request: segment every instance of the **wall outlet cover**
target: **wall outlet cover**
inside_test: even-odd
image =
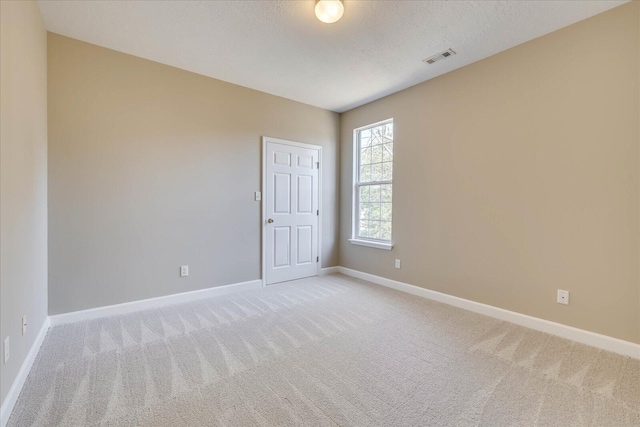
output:
[[[25,335],[27,330],[27,317],[25,314],[22,318],[22,335]]]
[[[400,259],[396,259],[395,262],[395,267],[396,269],[400,269],[401,267],[401,263]]]
[[[557,303],[567,305],[569,304],[569,291],[558,289],[557,294]]]
[[[189,266],[181,266],[180,269],[180,277],[187,277],[189,274]]]

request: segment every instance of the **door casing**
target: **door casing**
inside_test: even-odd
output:
[[[287,140],[264,136],[262,138],[262,159],[261,208],[261,255],[262,265],[261,278],[263,287],[267,286],[266,281],[267,260],[266,235],[267,230],[266,223],[267,218],[266,207],[267,187],[266,189],[267,177],[267,143],[274,143],[296,147],[314,149],[318,150],[318,159],[319,163],[318,174],[318,199],[319,211],[318,220],[317,253],[318,258],[316,275],[320,275],[321,271],[322,257],[321,251],[322,247],[322,221],[323,215],[322,192],[322,172],[323,168],[322,151],[322,146]]]

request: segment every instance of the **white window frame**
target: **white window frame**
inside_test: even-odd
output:
[[[393,117],[385,120],[381,121],[354,129],[353,134],[353,164],[352,209],[352,235],[349,241],[351,244],[386,250],[391,250],[393,246],[392,240],[384,240],[358,237],[359,221],[359,201],[360,187],[359,178],[360,160],[359,133],[360,131],[390,123],[393,124]],[[368,182],[363,185],[370,185],[389,184],[393,186],[393,177],[390,181]],[[395,126],[394,128],[394,150],[395,148]],[[393,235],[393,224],[392,226],[392,237]]]

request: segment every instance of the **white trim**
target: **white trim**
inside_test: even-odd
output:
[[[323,215],[322,192],[322,174],[323,166],[322,151],[322,146],[270,137],[262,136],[262,158],[261,209],[261,261],[261,276],[262,286],[266,286],[266,229],[265,225],[266,217],[266,203],[267,191],[266,186],[267,178],[266,174],[267,162],[266,155],[268,143],[274,143],[309,149],[313,149],[318,150],[318,160],[319,164],[318,173],[318,208],[319,212],[318,219],[317,252],[318,259],[317,264],[316,275],[322,275],[322,221]]]
[[[331,267],[323,268],[322,268],[319,275],[322,276],[332,274],[340,273],[340,267],[336,266]]]
[[[317,147],[318,151],[318,160],[319,164],[318,171],[318,211],[319,209],[318,221],[317,254],[318,258],[317,263],[317,275],[321,275],[322,265],[322,223],[324,208],[322,202],[323,198],[322,197],[323,192],[322,179],[322,174],[324,162],[323,161],[323,150],[321,146],[306,144],[308,146]]]
[[[389,250],[393,250],[393,244],[385,242],[352,238],[348,240],[352,244],[360,246],[364,246],[378,249]]]
[[[260,220],[261,252],[261,282],[263,287],[266,286],[266,230],[265,221],[267,220],[266,209],[266,192],[267,174],[266,170],[267,142],[267,138],[263,136],[262,139],[261,167],[262,167],[261,192],[261,215]]]
[[[19,371],[0,408],[0,427],[5,427],[7,424],[11,414],[17,401],[23,386],[26,380],[50,326],[50,320],[48,316],[44,322]]]
[[[425,298],[509,322],[591,346],[640,360],[640,344],[630,342],[604,335],[527,315],[450,295],[397,281],[339,266],[340,273],[356,278]]]
[[[306,143],[288,140],[265,136],[262,136],[263,142],[268,142],[298,147],[300,148],[321,150],[323,146]]]
[[[51,326],[55,326],[80,321],[90,320],[109,316],[125,314],[142,310],[161,307],[203,299],[243,291],[262,288],[262,280],[253,280],[250,281],[175,294],[159,297],[129,302],[113,305],[72,312],[50,316]]]
[[[391,122],[394,120],[393,117],[387,119],[381,120],[377,122],[365,125],[359,127],[354,129],[354,131],[358,131],[367,129],[380,126]]]

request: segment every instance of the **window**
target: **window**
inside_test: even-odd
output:
[[[353,235],[350,243],[390,250],[392,246],[392,187],[393,165],[393,119],[354,130],[354,184]]]

